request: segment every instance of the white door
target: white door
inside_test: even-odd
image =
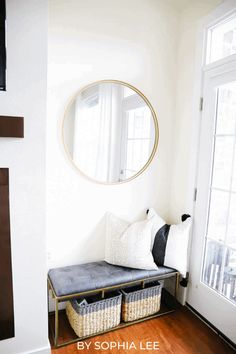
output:
[[[204,89],[203,95],[204,99],[201,128],[199,162],[197,184],[197,197],[195,209],[191,260],[189,293],[187,302],[231,340],[236,344],[236,61],[231,63],[208,70],[204,74]]]

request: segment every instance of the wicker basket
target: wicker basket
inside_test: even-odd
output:
[[[121,313],[121,304],[122,294],[118,291],[113,291],[115,292],[105,293],[105,296],[102,300],[101,295],[97,295],[88,297],[82,301],[78,299],[74,299],[68,302],[67,301],[66,312],[71,326],[79,338],[91,335],[96,333],[105,331],[111,328],[116,326],[120,323]]]
[[[145,284],[145,288],[143,288],[139,285],[122,290],[123,295],[122,306],[122,320],[126,322],[131,321],[151,315],[156,313],[160,310],[161,296],[161,292],[163,285],[163,283],[156,282],[150,282],[152,283]]]

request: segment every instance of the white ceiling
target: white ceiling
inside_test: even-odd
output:
[[[194,5],[192,4],[202,3],[212,5],[213,7],[223,2],[225,0],[170,0],[170,1],[173,5],[175,7],[180,10],[183,10],[189,6]]]

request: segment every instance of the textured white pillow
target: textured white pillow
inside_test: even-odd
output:
[[[114,264],[113,262],[114,256],[113,254],[118,247],[119,247],[119,242],[120,244],[119,238],[128,227],[130,224],[126,221],[121,219],[110,213],[106,213],[106,230],[105,251],[105,260],[109,263]]]
[[[151,236],[151,250],[152,250],[156,234],[162,226],[164,226],[166,223],[156,212],[153,208],[150,208],[147,214],[147,220],[148,220],[152,219],[153,227],[152,225]]]
[[[153,225],[153,219],[136,222],[130,225],[126,221],[122,220],[111,214],[107,214],[106,242],[105,251],[105,261],[111,264],[132,268],[149,270],[153,270],[158,268],[154,262],[151,250],[151,232]]]
[[[166,248],[164,263],[164,265],[178,270],[183,277],[186,277],[186,274],[188,266],[188,249],[189,243],[190,233],[192,222],[192,218],[190,217],[181,223],[176,225],[171,225],[170,228]]]

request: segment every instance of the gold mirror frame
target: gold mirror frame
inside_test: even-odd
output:
[[[61,131],[63,146],[67,156],[69,160],[75,169],[87,179],[93,182],[104,185],[117,185],[125,183],[130,181],[134,179],[143,173],[147,168],[150,164],[154,157],[156,153],[159,140],[159,129],[157,117],[156,113],[150,102],[144,94],[135,87],[128,83],[118,80],[106,79],[108,80],[101,80],[93,82],[83,87],[79,90],[73,96],[70,100],[66,108],[62,121],[62,131]],[[155,129],[155,139],[154,144],[151,155],[146,163],[136,174],[129,178],[125,180],[116,182],[104,182],[94,179],[83,172],[74,162],[70,154],[64,139],[64,126],[67,114],[72,104],[77,96],[83,91],[91,87],[101,83],[110,83],[119,84],[125,86],[134,91],[139,95],[140,95],[147,105],[151,111]]]

